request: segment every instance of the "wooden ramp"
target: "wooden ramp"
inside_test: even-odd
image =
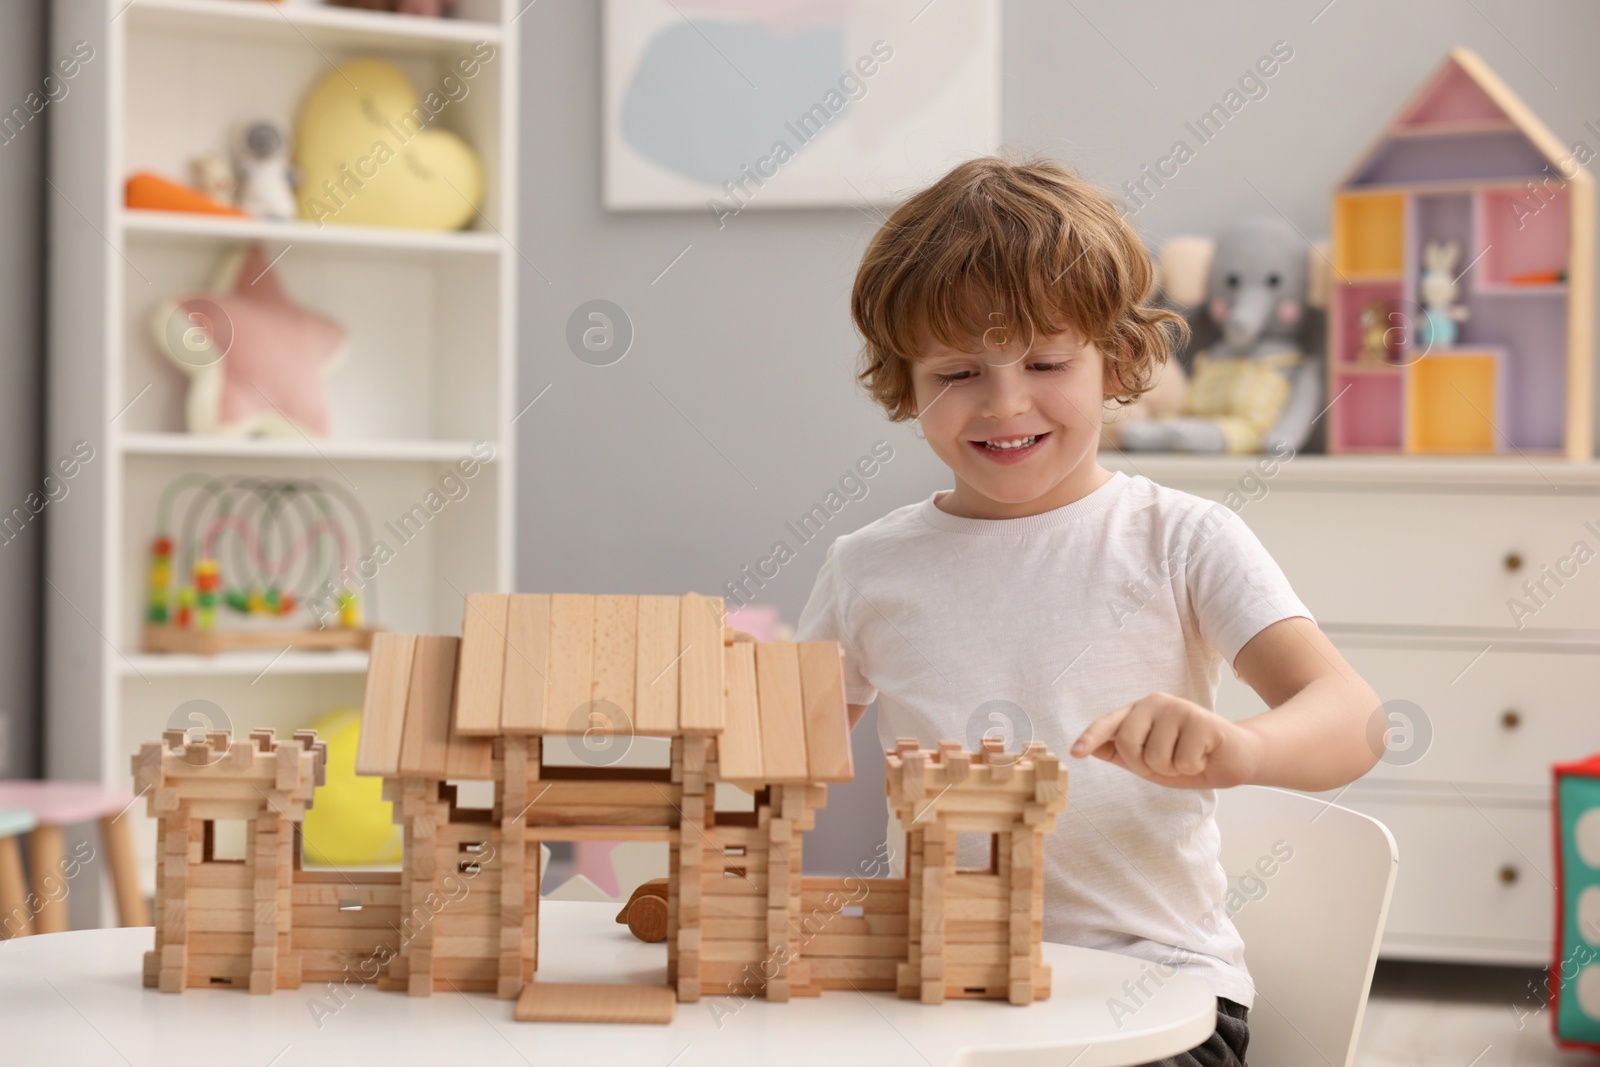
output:
[[[514,1015],[516,1021],[666,1024],[672,1021],[676,999],[674,988],[664,984],[565,983],[533,981],[526,984],[517,1000]]]

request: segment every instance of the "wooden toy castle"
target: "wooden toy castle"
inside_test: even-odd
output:
[[[398,872],[321,872],[300,867],[300,823],[322,775],[323,752],[313,733],[188,736],[173,730],[134,756],[135,778],[159,824],[156,945],[145,961],[145,983],[170,992],[198,986],[246,986],[255,994],[322,981],[362,981],[423,996],[454,988],[516,998],[518,1020],[670,1021],[675,1002],[734,992],[781,1000],[844,988],[890,990],[934,1004],[949,998],[998,998],[1022,1005],[1050,996],[1050,969],[1042,963],[1043,837],[1066,806],[1066,771],[1039,741],[1008,754],[991,738],[975,753],[950,740],[929,751],[907,738],[888,756],[887,794],[907,834],[906,877],[866,880],[802,875],[802,843],[830,784],[853,778],[840,650],[836,642],[736,642],[716,596],[469,595],[461,638],[378,633],[371,647],[357,773],[379,775],[404,833],[404,867]],[[538,981],[540,843],[581,840],[660,841],[669,845],[665,985],[596,985]],[[545,740],[634,737],[670,737],[671,767],[560,766],[546,759]],[[215,822],[244,819],[246,845],[239,859],[215,855]],[[987,867],[957,867],[956,838],[969,833],[989,840]],[[754,811],[717,811],[713,786],[723,781],[753,792]],[[461,806],[453,781],[493,781],[493,809]]]
[[[1330,453],[1399,452],[1418,454],[1546,454],[1586,460],[1592,453],[1592,392],[1594,183],[1582,166],[1596,151],[1581,141],[1568,148],[1474,52],[1456,48],[1337,185],[1332,212],[1333,287],[1329,343]]]

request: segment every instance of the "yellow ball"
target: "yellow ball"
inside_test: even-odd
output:
[[[392,821],[392,804],[382,798],[382,778],[356,775],[355,766],[361,717],[360,708],[341,708],[328,711],[311,725],[327,744],[326,784],[317,789],[303,823],[303,863],[306,867],[399,865],[402,857],[402,829]]]

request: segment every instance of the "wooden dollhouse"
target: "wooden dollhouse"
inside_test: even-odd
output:
[[[1564,145],[1474,53],[1456,48],[1337,186],[1332,209],[1333,288],[1329,346],[1330,453],[1399,452],[1418,454],[1555,454],[1582,460],[1592,454],[1592,273],[1594,213],[1593,181],[1580,164],[1590,154]],[[1453,248],[1453,265],[1425,292],[1422,283],[1426,254]],[[1448,317],[1453,324],[1443,341],[1427,327]]]
[[[461,638],[378,633],[372,645],[356,771],[381,776],[405,840],[402,871],[336,873],[337,886],[300,867],[298,829],[320,766],[313,735],[277,742],[267,730],[231,747],[225,734],[192,741],[176,730],[140,750],[134,766],[160,824],[165,869],[157,888],[157,949],[146,962],[146,982],[170,992],[197,985],[245,985],[260,993],[310,980],[364,981],[422,996],[449,989],[485,991],[515,1000],[518,1020],[666,1022],[677,1002],[733,993],[780,1001],[841,988],[889,990],[933,1004],[949,998],[997,998],[1024,1005],[1050,996],[1050,969],[1042,962],[1043,838],[1066,806],[1066,771],[1040,741],[1009,754],[992,738],[975,753],[950,740],[929,751],[908,737],[888,756],[888,796],[908,835],[905,878],[814,877],[801,874],[803,841],[830,784],[854,776],[838,643],[735,641],[717,596],[469,595]],[[541,843],[580,840],[654,841],[668,844],[664,982],[657,985],[597,985],[538,981]],[[244,855],[225,870],[208,851],[209,819],[251,819]],[[646,768],[615,760],[613,747],[637,736],[670,737],[670,763]],[[753,795],[753,810],[717,810],[714,785],[727,782]],[[492,782],[492,808],[460,804],[458,782]],[[966,835],[987,846],[985,865],[957,867],[957,840]],[[586,755],[575,764],[550,759],[552,744]]]

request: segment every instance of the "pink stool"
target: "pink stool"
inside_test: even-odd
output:
[[[134,799],[132,792],[107,788],[92,782],[47,781],[0,781],[0,809],[18,809],[32,813],[38,825],[27,834],[29,878],[39,907],[33,922],[36,933],[64,932],[68,927],[65,892],[54,900],[46,890],[46,879],[67,869],[62,827],[97,820],[122,926],[150,926],[149,909],[139,886],[138,871],[127,820],[123,815]]]

